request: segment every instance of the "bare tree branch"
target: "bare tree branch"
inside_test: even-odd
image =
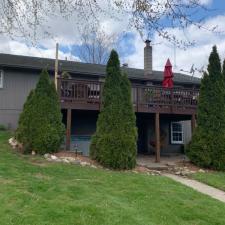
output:
[[[107,34],[102,30],[98,27],[89,24],[79,29],[80,30],[81,44],[77,50],[76,55],[84,62],[98,64],[106,64],[107,61],[111,50],[112,48],[116,47],[116,43],[117,37],[115,34],[109,35]],[[76,50],[73,49],[73,51],[76,51]]]
[[[210,10],[202,4],[200,0],[125,0],[0,0],[0,34],[4,34],[8,35],[12,38],[20,37],[35,40],[39,39],[37,31],[41,29],[44,36],[55,35],[50,33],[49,34],[49,29],[45,27],[49,18],[55,18],[61,16],[69,20],[72,16],[76,16],[78,22],[85,21],[88,23],[99,23],[104,16],[109,16],[112,18],[116,19],[118,13],[122,14],[130,19],[130,26],[135,28],[143,38],[147,36],[152,36],[154,32],[165,39],[177,45],[186,47],[193,44],[193,42],[180,40],[166,29],[169,26],[173,28],[185,29],[190,25],[194,25],[200,29],[204,29],[213,32],[218,32],[218,27],[205,27],[202,19],[197,20],[193,15],[200,11],[204,11],[206,15]]]

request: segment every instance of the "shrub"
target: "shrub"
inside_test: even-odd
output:
[[[118,55],[114,50],[111,53],[107,66],[107,74],[103,92],[103,106],[98,118],[96,134],[92,138],[90,153],[91,157],[95,159],[105,166],[116,169],[132,169],[136,164],[136,145],[137,137],[136,120],[131,100],[131,88],[130,83],[126,75],[121,73]]]
[[[55,85],[50,79],[47,71],[43,70],[41,74],[35,90],[31,92],[24,106],[24,108],[19,120],[19,125],[17,131],[17,137],[20,142],[22,142],[28,153],[34,150],[40,154],[49,153],[54,152],[58,150],[63,140],[65,128],[62,122],[62,116],[57,93],[55,89]]]
[[[16,139],[21,143],[23,143],[24,149],[24,153],[31,153],[32,149],[32,136],[31,138],[32,130],[31,124],[32,116],[33,116],[32,113],[31,109],[32,105],[31,106],[32,99],[34,95],[34,90],[31,90],[30,94],[29,94],[25,103],[23,107],[23,110],[21,114],[20,115],[18,123],[18,127],[16,131]]]
[[[63,71],[61,75],[62,78],[67,79],[71,78],[71,76],[67,71]]]
[[[194,132],[192,140],[187,150],[187,154],[191,160],[193,162],[200,166],[223,170],[225,169],[225,80],[223,74],[222,76],[220,59],[215,45],[211,54],[209,58],[208,73],[205,73],[201,83],[200,93],[198,105],[197,120],[198,126]]]

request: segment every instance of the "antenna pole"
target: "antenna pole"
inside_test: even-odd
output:
[[[174,42],[174,68],[177,68],[176,61],[176,44]]]
[[[56,43],[56,49],[55,64],[55,84],[57,90],[57,84],[58,70],[58,53],[59,45],[60,44]]]

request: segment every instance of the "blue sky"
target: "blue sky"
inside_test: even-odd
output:
[[[151,37],[153,45],[153,69],[158,70],[163,70],[167,58],[170,58],[175,71],[189,70],[194,63],[196,68],[201,68],[203,65],[206,69],[209,54],[212,46],[216,44],[218,47],[222,61],[225,57],[225,33],[218,35],[208,32],[204,30],[200,30],[193,26],[189,26],[183,31],[176,29],[170,29],[168,30],[181,39],[189,38],[187,39],[196,41],[196,45],[191,47],[185,51],[174,46],[161,38],[155,33]],[[56,37],[43,40],[36,46],[29,46],[22,40],[12,40],[8,37],[4,36],[0,36],[1,45],[0,48],[0,52],[15,54],[29,55],[43,57],[54,58],[55,54],[55,45],[58,41],[60,45],[60,58],[65,60],[66,56],[70,60],[79,60],[76,53],[81,46],[79,40],[80,40],[75,27],[74,26],[74,21],[67,21],[59,18],[46,24],[51,26],[51,30]],[[122,20],[118,21],[102,17],[101,22],[102,27],[109,35],[115,32],[122,36],[118,44],[118,49],[122,64],[123,63],[127,62],[130,67],[143,68],[143,55],[144,41],[134,29],[129,29],[127,28],[125,33],[120,33],[127,24],[127,18],[122,18]],[[225,0],[201,0],[204,4],[212,10],[206,13],[202,11],[195,15],[196,19],[204,17],[205,19],[204,25],[209,27],[216,26],[221,30],[225,29]],[[196,76],[200,76],[198,73]]]
[[[153,44],[154,54],[152,55],[160,56],[160,63],[158,56],[155,60],[155,70],[163,70],[163,64],[166,60],[166,58],[170,58],[174,65],[174,70],[180,71],[184,70],[188,71],[190,67],[194,64],[197,69],[201,69],[204,65],[206,69],[207,58],[211,49],[212,45],[216,44],[225,38],[225,35],[216,35],[208,34],[208,38],[204,31],[202,38],[196,38],[196,35],[190,35],[190,30],[186,29],[181,35],[178,35],[178,38],[182,38],[190,40],[196,41],[195,47],[192,47],[186,51],[180,50],[179,48],[175,48],[172,44],[164,40],[158,39],[156,34],[153,34],[152,40]],[[143,40],[142,41],[136,32],[129,31],[123,35],[118,44],[119,46],[118,51],[122,62],[127,62],[133,67],[143,68],[143,49],[144,45]],[[204,10],[198,12],[192,17],[197,20],[200,18],[205,20],[206,24],[212,20],[216,20],[217,16],[222,16],[222,20],[225,15],[225,0],[216,0],[212,1],[208,0],[202,0],[207,4],[205,6],[209,8],[208,12]],[[198,61],[194,60],[190,60],[191,50],[193,54],[195,51],[198,52]],[[71,53],[75,55],[75,52],[80,50],[78,49],[83,47],[77,44],[73,45],[73,49],[76,49]],[[70,53],[70,48],[62,45],[61,50],[65,53]],[[218,31],[223,29],[216,21],[208,26],[210,27],[218,25],[219,26]],[[199,53],[198,49],[202,49],[202,60],[199,60]],[[225,49],[219,49],[222,53],[222,59],[225,55]],[[179,55],[182,55],[183,60],[179,63]],[[136,41],[139,40],[140,44],[135,46]],[[201,34],[201,32],[196,29],[195,32]],[[225,30],[225,19],[224,21],[224,32]],[[162,48],[166,49],[164,54]],[[209,48],[206,51],[206,45]],[[161,53],[161,52],[163,52],[163,58]],[[167,25],[166,21],[164,25]],[[130,64],[130,58],[132,59]],[[159,49],[159,52],[156,51]],[[194,36],[192,40],[192,36]]]

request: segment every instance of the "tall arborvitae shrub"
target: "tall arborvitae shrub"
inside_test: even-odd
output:
[[[103,103],[102,109],[98,117],[96,134],[92,138],[91,149],[90,155],[104,166],[116,169],[132,169],[136,164],[136,143],[137,139],[136,120],[131,100],[131,88],[130,83],[126,75],[121,72],[119,59],[116,51],[112,50],[107,66],[107,74],[104,86],[102,99]]]
[[[34,94],[34,90],[31,90],[30,94],[29,94],[23,107],[23,110],[19,118],[18,127],[16,131],[16,138],[19,142],[24,144],[24,151],[25,153],[29,153],[31,151],[32,147],[32,140],[30,136],[32,129],[30,125],[30,122],[32,118],[31,107],[32,98]]]
[[[48,72],[44,69],[41,74],[35,90],[30,99],[30,101],[28,97],[29,102],[25,103],[24,108],[28,108],[21,115],[21,117],[18,129],[18,136],[24,146],[28,146],[30,151],[33,150],[40,154],[54,152],[58,150],[63,140],[64,132],[65,128],[62,122],[62,116],[60,108],[58,96],[54,84],[50,80]],[[21,130],[27,131],[20,133],[20,129]],[[28,117],[25,116],[28,115]]]
[[[225,169],[225,80],[222,74],[221,69],[221,64],[219,56],[217,52],[216,46],[214,46],[211,54],[209,58],[208,72],[204,74],[201,84],[197,115],[197,127],[194,132],[192,140],[190,144],[187,149],[187,153],[190,159],[195,163],[200,166],[223,170]]]

